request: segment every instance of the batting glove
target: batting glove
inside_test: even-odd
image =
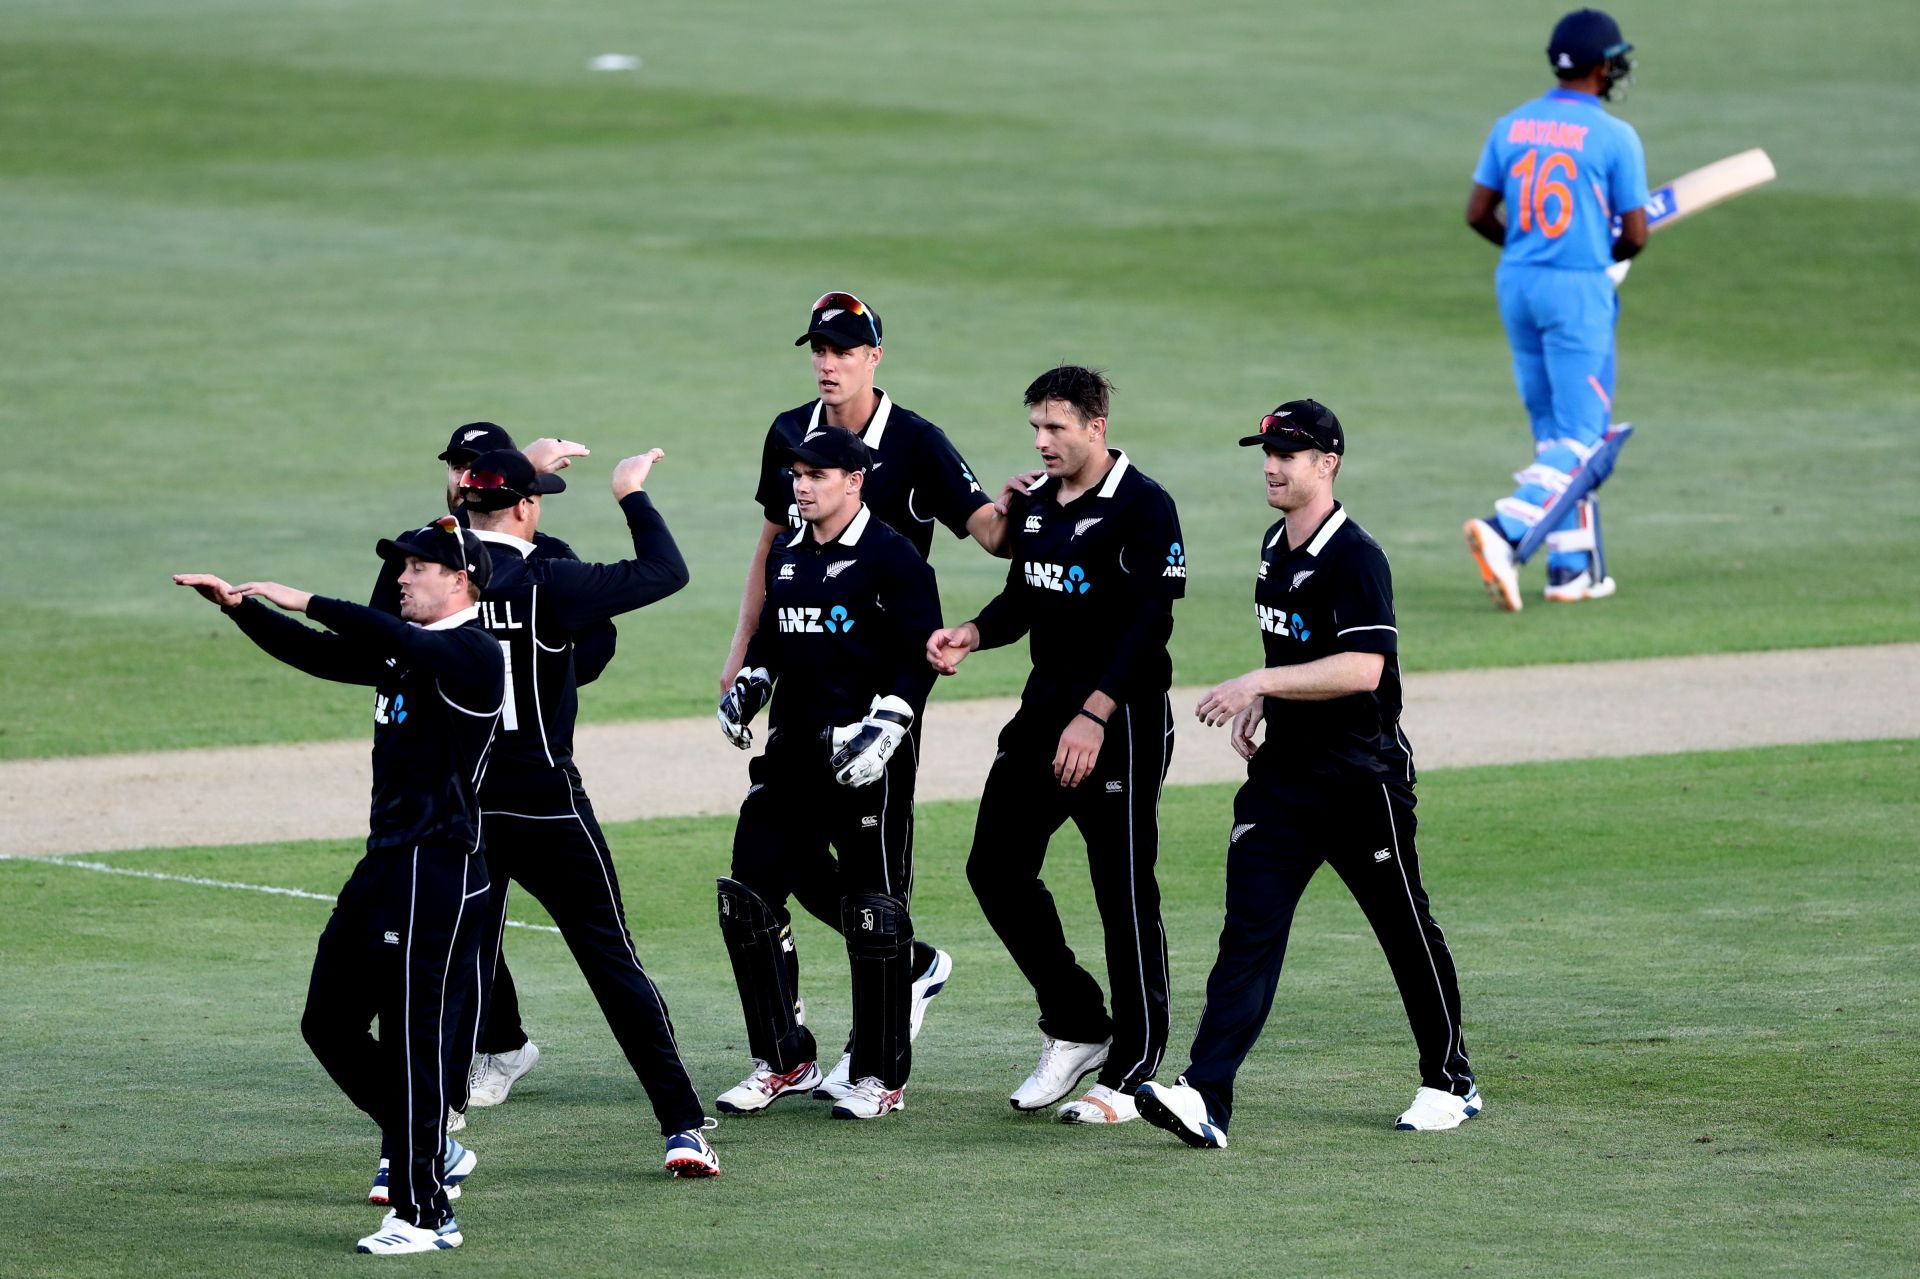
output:
[[[737,749],[746,750],[751,748],[753,735],[749,723],[771,696],[772,682],[765,667],[753,668],[743,667],[736,675],[732,688],[721,698],[716,713],[717,720],[724,735]]]
[[[853,787],[866,786],[878,781],[884,773],[888,761],[905,738],[914,720],[914,712],[901,697],[890,695],[874,698],[867,716],[859,723],[831,729],[830,742],[834,749],[829,765],[838,783]]]
[[[1627,259],[1614,262],[1606,268],[1606,273],[1617,289],[1622,285],[1632,264],[1632,259]]]

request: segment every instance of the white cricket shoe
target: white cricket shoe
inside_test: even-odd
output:
[[[851,1076],[851,1052],[844,1054],[813,1092],[814,1099],[838,1102],[850,1095],[854,1088],[854,1082]]]
[[[1617,583],[1608,575],[1595,584],[1590,571],[1584,571],[1565,582],[1557,583],[1549,582],[1544,589],[1544,598],[1554,602],[1576,602],[1610,597],[1617,591]]]
[[[1485,1106],[1476,1085],[1465,1097],[1423,1086],[1417,1092],[1412,1104],[1396,1121],[1394,1129],[1404,1131],[1439,1131],[1453,1129],[1480,1113]]]
[[[504,1102],[514,1084],[534,1067],[540,1055],[537,1045],[530,1041],[510,1053],[482,1054],[474,1061],[470,1076],[469,1107],[491,1107]]]
[[[451,1217],[437,1229],[422,1228],[400,1219],[395,1211],[389,1210],[376,1232],[358,1240],[357,1252],[378,1255],[403,1255],[456,1248],[464,1242],[457,1220]]]
[[[1512,546],[1488,520],[1469,519],[1463,527],[1463,533],[1487,590],[1497,606],[1503,611],[1519,612],[1523,604],[1518,582],[1518,570],[1514,562]]]
[[[927,972],[913,981],[910,1008],[910,1042],[918,1037],[930,1002],[945,988],[953,970],[953,959],[946,951],[936,949],[934,961]]]
[[[456,1110],[450,1107],[448,1113],[446,1131],[449,1135],[462,1131],[467,1125],[467,1115],[462,1111]]]
[[[1009,1097],[1010,1104],[1019,1111],[1036,1111],[1051,1106],[1065,1098],[1085,1076],[1106,1063],[1112,1039],[1097,1043],[1078,1043],[1044,1036],[1040,1059],[1033,1072]]]
[[[1203,1096],[1181,1077],[1171,1086],[1149,1081],[1141,1085],[1135,1098],[1140,1115],[1150,1123],[1174,1134],[1191,1147],[1225,1149],[1228,1143],[1226,1129],[1214,1122]]]
[[[1059,1121],[1066,1124],[1081,1125],[1113,1125],[1135,1120],[1140,1117],[1133,1097],[1096,1083],[1081,1099],[1063,1105],[1058,1112]]]
[[[858,1081],[848,1095],[834,1106],[831,1113],[834,1119],[857,1120],[874,1119],[904,1109],[903,1088],[888,1089],[878,1077],[868,1076]]]
[[[746,1114],[762,1110],[781,1097],[797,1092],[810,1091],[822,1082],[816,1062],[804,1062],[789,1073],[776,1072],[765,1061],[755,1058],[753,1071],[739,1083],[716,1098],[716,1107],[725,1113]]]

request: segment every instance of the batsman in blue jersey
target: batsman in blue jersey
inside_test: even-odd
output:
[[[1568,601],[1604,598],[1616,589],[1606,567],[1593,491],[1606,476],[1629,427],[1611,427],[1618,279],[1646,242],[1648,188],[1642,144],[1633,127],[1611,116],[1602,104],[1632,70],[1628,45],[1614,19],[1599,10],[1583,9],[1565,16],[1556,26],[1547,52],[1559,86],[1500,118],[1490,132],[1475,173],[1465,219],[1471,228],[1503,250],[1496,276],[1498,303],[1513,354],[1516,383],[1531,423],[1536,455],[1490,518],[1468,520],[1464,531],[1487,589],[1506,612],[1522,608],[1517,568],[1544,539],[1548,552],[1547,600]]]

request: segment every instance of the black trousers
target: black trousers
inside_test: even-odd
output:
[[[1052,1037],[1077,1042],[1114,1041],[1098,1082],[1129,1094],[1158,1071],[1168,1034],[1168,966],[1155,869],[1159,844],[1158,801],[1174,743],[1170,707],[1164,695],[1144,704],[1122,705],[1109,718],[1105,742],[1093,773],[1072,790],[1058,784],[1051,765],[1072,710],[1021,710],[1005,728],[982,797],[966,873],[988,920],[1037,994],[1042,1032]],[[1112,1015],[1107,1013],[1099,982],[1077,962],[1041,871],[1051,837],[1070,818],[1086,841],[1096,903],[1102,920]]]
[[[1462,1030],[1455,965],[1421,883],[1415,841],[1414,795],[1410,787],[1392,784],[1337,782],[1278,785],[1252,780],[1237,793],[1227,862],[1226,917],[1185,1079],[1205,1096],[1217,1122],[1230,1121],[1234,1078],[1270,1014],[1295,907],[1321,862],[1331,863],[1361,907],[1385,951],[1417,1044],[1422,1085],[1464,1096],[1473,1086]]]
[[[731,877],[756,892],[783,926],[790,921],[789,900],[796,899],[844,934],[841,902],[867,894],[881,894],[910,906],[913,876],[913,805],[918,743],[911,733],[890,760],[882,779],[866,787],[846,787],[834,781],[827,764],[829,750],[813,733],[785,730],[749,766],[750,790],[740,809],[732,850]],[[910,997],[910,981],[899,983],[891,969],[864,977],[865,966],[854,963],[854,1029],[847,1051],[853,1052],[852,1078],[879,1077],[890,1089],[904,1085],[910,1071],[911,1053],[902,990]],[[818,1047],[808,1027],[800,1024],[778,1041],[763,1028],[749,1025],[750,1052],[784,1072],[818,1056]],[[933,952],[916,942],[907,963],[913,973],[922,972]],[[789,967],[798,988],[798,952],[791,953]]]
[[[301,1029],[315,1056],[352,1102],[371,1117],[382,1131],[382,1147],[390,1159],[390,1204],[402,1219],[434,1229],[452,1215],[442,1182],[446,1116],[450,1104],[464,1098],[473,1013],[479,986],[479,947],[490,888],[485,859],[461,850],[421,846],[368,853],[355,867],[319,940]],[[369,1033],[377,1018],[379,1038]]]
[[[648,1095],[663,1135],[701,1127],[705,1112],[682,1063],[666,1003],[638,959],[628,927],[613,858],[576,773],[569,769],[571,796],[563,813],[545,816],[498,810],[483,811],[483,848],[495,886],[483,938],[487,981],[482,985],[481,1030],[474,1042],[480,1051],[506,1051],[524,1044],[516,988],[499,978],[510,880],[521,885],[545,907],[559,928],[625,1056]],[[511,1038],[505,1049],[487,1046]]]

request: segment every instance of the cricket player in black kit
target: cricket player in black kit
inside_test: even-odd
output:
[[[956,538],[970,536],[992,554],[1004,556],[1008,539],[1004,505],[991,501],[945,433],[928,420],[896,403],[873,383],[882,356],[884,326],[878,314],[852,293],[830,292],[815,300],[796,346],[809,346],[818,399],[778,414],[765,435],[755,499],[764,516],[761,535],[748,566],[737,627],[721,674],[720,691],[724,697],[741,669],[748,643],[758,627],[769,551],[804,526],[795,503],[788,463],[790,449],[823,430],[845,430],[861,438],[873,456],[872,469],[864,473],[863,504],[879,519],[907,538],[924,560],[930,554],[936,525],[944,525]],[[952,970],[952,958],[923,941],[915,941],[915,1035],[930,1001],[944,986]],[[818,884],[794,883],[794,895],[811,914],[835,928],[839,921],[839,889],[831,877]],[[844,1055],[815,1090],[818,1099],[840,1101],[853,1086],[849,1055]]]
[[[873,1119],[900,1110],[911,1061],[913,985],[912,810],[918,747],[914,731],[934,679],[922,656],[927,636],[941,624],[933,573],[912,545],[859,501],[873,455],[851,432],[823,429],[791,450],[792,489],[804,525],[769,555],[765,602],[740,675],[717,710],[722,730],[737,747],[751,745],[750,720],[772,698],[767,748],[749,767],[751,784],[737,824],[730,877],[718,881],[720,923],[739,987],[755,1070],[716,1102],[722,1110],[745,1114],[818,1084],[817,1045],[799,1016],[798,963],[786,904],[797,884],[834,885],[840,894],[838,923],[851,961],[854,1012],[850,1057],[852,1086],[832,1107],[836,1119]]]
[[[642,487],[663,452],[655,450],[616,463],[611,483],[633,539],[634,557],[611,565],[535,557],[533,536],[544,497],[565,490],[561,476],[541,473],[517,450],[497,450],[473,458],[461,489],[472,528],[492,553],[493,575],[481,604],[481,623],[507,655],[509,679],[493,761],[480,793],[486,859],[494,886],[482,946],[482,1018],[491,1017],[488,977],[504,937],[510,880],[522,884],[552,915],[651,1102],[667,1143],[665,1167],[676,1176],[717,1175],[718,1159],[702,1134],[704,1113],[679,1054],[665,1002],[639,961],[626,921],[614,862],[570,753],[577,702],[572,653],[576,636],[679,591],[688,581],[687,567],[666,525]]]
[[[1461,1033],[1460,1003],[1454,963],[1421,883],[1415,847],[1415,774],[1409,744],[1400,729],[1401,694],[1390,570],[1382,550],[1332,496],[1346,447],[1337,416],[1316,400],[1296,400],[1277,407],[1241,445],[1263,447],[1268,502],[1285,516],[1263,535],[1254,598],[1266,666],[1212,688],[1196,709],[1203,724],[1231,724],[1231,743],[1249,761],[1248,780],[1236,796],[1227,857],[1226,917],[1189,1066],[1176,1084],[1143,1083],[1137,1098],[1141,1115],[1195,1147],[1225,1147],[1232,1112],[1234,1079],[1270,1013],[1295,907],[1317,867],[1329,862],[1359,903],[1385,951],[1418,1045],[1421,1088],[1395,1127],[1407,1130],[1453,1129],[1482,1109]],[[1256,749],[1252,736],[1264,719],[1268,736]]]
[[[1101,1070],[1095,1088],[1061,1110],[1063,1123],[1112,1124],[1137,1118],[1131,1093],[1159,1067],[1168,1027],[1168,973],[1157,880],[1158,800],[1172,750],[1169,642],[1173,602],[1184,594],[1187,566],[1175,505],[1168,493],[1105,443],[1109,385],[1099,372],[1072,366],[1053,369],[1029,385],[1025,398],[1047,474],[1008,507],[1016,531],[1006,588],[973,621],[931,636],[927,656],[937,670],[950,675],[967,653],[1028,639],[1033,666],[1014,719],[1005,726],[981,801],[967,875],[987,918],[1035,990],[1044,1040],[1039,1066],[1009,1099],[1017,1110],[1040,1110],[1063,1099],[1087,1073]],[[1084,836],[1103,929],[1112,1012],[1108,1014],[1098,981],[1077,963],[1040,872],[1051,836],[1070,818]]]
[[[449,1132],[464,1130],[467,1109],[501,1104],[515,1083],[538,1063],[539,1050],[523,1029],[516,987],[502,946],[492,957],[492,980],[487,986],[487,1019],[481,1027],[467,1090],[449,1117]],[[466,526],[469,516],[460,496],[472,461],[482,453],[517,449],[512,437],[500,424],[477,420],[455,428],[438,459],[445,464],[445,495],[448,512]],[[572,656],[576,686],[585,686],[599,677],[614,655],[618,636],[614,624],[607,622],[583,630],[574,637]],[[541,437],[527,446],[527,456],[541,475],[559,471],[591,451],[574,441]],[[385,563],[370,598],[369,605],[398,615],[398,565]],[[577,556],[563,540],[535,530],[526,558],[576,560]],[[368,1201],[383,1205],[389,1201],[384,1157]]]
[[[478,600],[491,568],[483,546],[449,516],[376,548],[382,557],[406,562],[400,580],[402,617],[264,581],[233,587],[211,575],[183,574],[174,579],[222,606],[243,632],[270,655],[319,678],[376,687],[372,801],[367,851],[343,889],[318,946],[301,1030],[315,1055],[351,1100],[375,1120],[392,1152],[391,1209],[379,1229],[358,1243],[361,1252],[395,1254],[452,1248],[464,1241],[449,1204],[451,1189],[473,1169],[474,1156],[444,1132],[450,1099],[464,1085],[479,942],[490,881],[479,847],[477,796],[499,720],[506,676],[501,648],[480,628]],[[329,627],[316,632],[249,599],[252,595]],[[380,1039],[368,1033],[377,1017]]]

